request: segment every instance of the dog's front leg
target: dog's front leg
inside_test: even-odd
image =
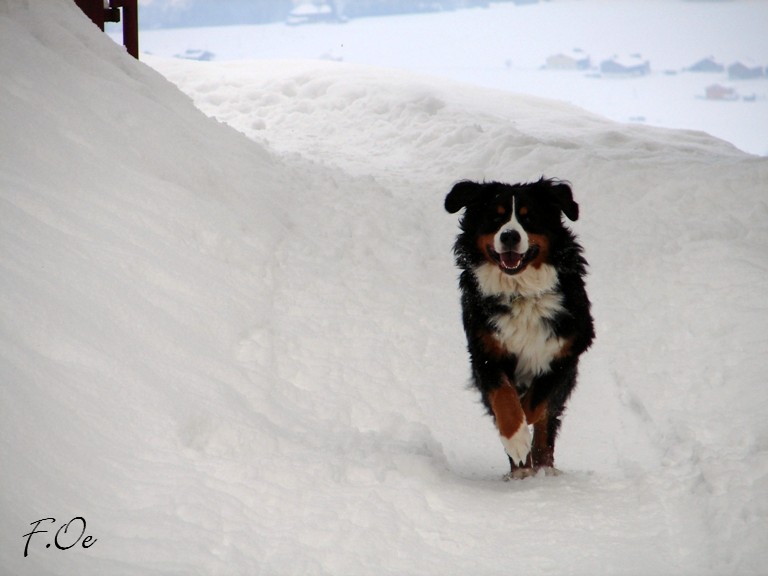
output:
[[[531,436],[521,402],[516,390],[506,377],[502,377],[502,385],[488,392],[488,400],[493,413],[502,444],[513,465],[525,466],[531,447]]]

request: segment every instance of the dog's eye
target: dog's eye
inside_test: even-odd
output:
[[[493,215],[493,220],[496,222],[500,222],[504,221],[509,218],[508,210],[505,206],[500,204],[496,208],[495,212]]]
[[[522,223],[524,224],[530,222],[531,218],[530,217],[528,208],[526,206],[522,206],[518,211],[518,220]]]

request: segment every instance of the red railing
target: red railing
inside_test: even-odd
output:
[[[76,3],[87,16],[103,31],[106,22],[120,22],[122,13],[123,33],[123,43],[129,54],[138,59],[138,9],[137,0],[75,0]]]

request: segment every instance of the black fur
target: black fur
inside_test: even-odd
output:
[[[510,458],[513,473],[534,471],[540,468],[554,469],[554,446],[565,405],[576,383],[579,356],[590,346],[594,337],[594,328],[584,282],[586,263],[575,237],[563,224],[562,215],[573,221],[579,217],[579,208],[567,183],[543,178],[537,182],[511,185],[496,182],[480,183],[465,181],[456,184],[445,199],[445,208],[450,214],[465,210],[460,221],[460,232],[454,246],[456,264],[461,270],[459,281],[464,329],[466,334],[474,384],[480,392],[485,405],[492,416],[491,395],[503,385],[513,384],[527,417],[541,407],[546,413],[535,427],[532,449],[525,462],[519,466]],[[543,246],[537,259],[519,272],[504,272],[524,279],[529,278],[546,263],[556,271],[556,282],[540,294],[559,295],[560,304],[555,315],[536,317],[543,331],[553,338],[568,342],[562,353],[550,359],[546,367],[520,383],[516,375],[520,358],[504,346],[498,319],[513,314],[513,307],[523,299],[540,297],[527,288],[521,293],[514,281],[498,292],[484,293],[477,271],[480,266],[498,265],[498,253],[494,257],[479,239],[492,238],[509,220],[514,199],[517,224],[529,235],[529,243]],[[522,323],[511,331],[524,328]],[[508,213],[500,214],[506,208]]]

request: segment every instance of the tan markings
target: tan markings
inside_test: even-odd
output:
[[[529,394],[522,400],[522,406],[526,419],[529,424],[533,424],[533,435],[529,465],[536,469],[540,467],[554,466],[553,450],[549,447],[548,428],[548,407],[546,401],[541,403],[532,409],[530,405],[530,401],[531,395]]]
[[[562,346],[559,352],[555,356],[556,359],[560,359],[569,356],[571,353],[571,348],[575,338],[571,337],[563,340]]]
[[[531,454],[532,466],[537,469],[543,467],[554,467],[554,459],[553,448],[549,445],[547,428],[549,423],[546,418],[534,424],[534,431],[531,450]]]
[[[500,215],[504,215],[507,213],[507,209],[504,205],[500,204],[499,204],[496,209],[497,213]]]
[[[506,356],[507,352],[501,343],[491,332],[485,331],[478,332],[478,337],[484,349],[491,357],[498,358],[502,358]]]
[[[525,422],[525,416],[518,395],[513,386],[506,382],[500,387],[490,392],[489,397],[491,406],[500,435],[506,438],[511,438],[520,428]]]
[[[479,236],[477,240],[477,245],[479,249],[489,263],[498,264],[491,256],[488,252],[488,247],[493,246],[494,240],[494,234],[492,233]]]
[[[547,402],[542,402],[534,408],[531,408],[531,398],[532,394],[527,394],[521,403],[526,419],[529,424],[535,424],[543,421],[546,422],[547,418]]]
[[[539,269],[544,264],[548,263],[549,257],[549,240],[546,235],[529,233],[528,238],[530,246],[536,244],[539,248],[539,253],[535,259],[529,264],[534,268]]]
[[[520,216],[524,216],[528,214],[528,209],[526,206],[522,206],[519,210],[519,214]]]

